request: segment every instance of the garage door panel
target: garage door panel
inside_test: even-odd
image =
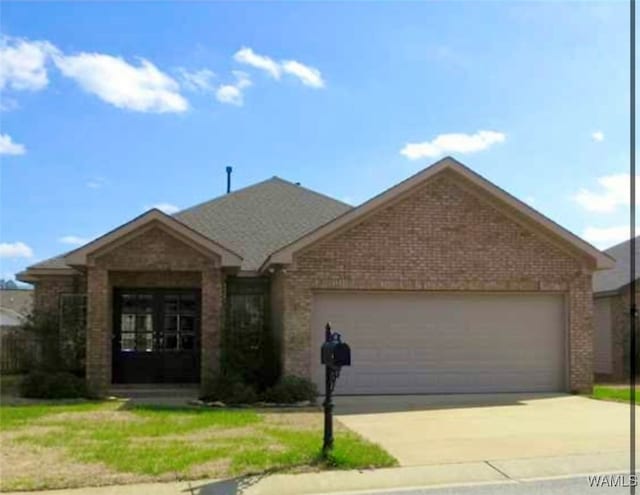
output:
[[[483,294],[461,293],[398,293],[337,292],[315,294],[312,319],[314,331],[313,344],[318,349],[322,341],[324,324],[330,320],[335,331],[341,332],[352,349],[352,367],[344,369],[336,389],[336,393],[438,393],[536,391],[564,390],[565,360],[564,302],[561,295],[539,294]],[[314,377],[322,391],[324,386],[322,366],[314,362]]]

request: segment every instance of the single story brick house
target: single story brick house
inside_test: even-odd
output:
[[[27,268],[18,278],[35,284],[36,309],[57,312],[63,294],[87,294],[87,381],[94,393],[105,393],[113,383],[199,382],[205,391],[219,370],[221,337],[224,332],[236,332],[244,340],[266,331],[275,340],[282,373],[308,377],[321,384],[319,349],[328,320],[352,347],[352,367],[344,370],[336,391],[345,394],[436,393],[589,390],[593,380],[593,272],[614,266],[612,259],[449,156],[355,208],[276,177],[169,216],[153,209],[74,251]]]
[[[594,361],[594,371],[598,377],[615,381],[627,378],[628,374],[627,364],[628,358],[631,302],[630,291],[631,270],[630,265],[630,239],[603,251],[617,261],[614,268],[595,273],[593,279],[595,335],[594,346],[595,350]],[[636,257],[640,261],[640,237],[636,237]],[[640,305],[640,290],[636,294],[636,305]],[[636,268],[636,283],[640,278],[640,268]]]

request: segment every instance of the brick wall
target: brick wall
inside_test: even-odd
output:
[[[81,275],[76,276],[49,276],[40,278],[34,285],[34,312],[58,315],[59,307],[60,295],[67,293],[84,293],[86,290],[86,280]]]
[[[593,377],[592,310],[591,273],[594,264],[561,241],[544,235],[531,221],[512,211],[469,182],[447,172],[429,181],[398,202],[374,213],[360,223],[319,242],[294,256],[294,262],[286,268],[285,281],[281,289],[284,309],[283,326],[285,372],[310,376],[310,361],[315,352],[310,349],[312,293],[314,289],[505,291],[560,291],[568,296],[570,390],[589,390]]]
[[[285,280],[285,275],[281,272],[276,272],[271,276],[270,291],[270,298],[271,328],[272,334],[275,340],[275,345],[280,359],[284,354],[283,348],[284,342],[284,328],[285,300],[284,296]],[[279,369],[283,370],[283,362],[278,362]]]

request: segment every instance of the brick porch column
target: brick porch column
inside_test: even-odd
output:
[[[594,373],[593,368],[593,336],[594,332],[593,325],[593,298],[591,289],[592,279],[591,274],[583,274],[575,279],[570,283],[568,307],[569,316],[569,347],[570,379],[569,388],[571,392],[579,392],[588,393],[592,391]]]
[[[310,349],[312,339],[311,331],[323,331],[323,329],[311,329],[312,293],[310,289],[298,285],[289,280],[285,280],[284,297],[283,336],[282,357],[283,373],[312,379],[311,370],[311,360],[318,356],[319,349]]]
[[[219,268],[208,268],[202,271],[201,292],[202,301],[201,306],[201,382],[200,386],[201,394],[206,395],[211,389],[215,377],[219,371],[220,358],[221,325],[222,305],[221,274]]]
[[[87,276],[87,328],[86,351],[86,374],[88,390],[90,394],[98,397],[106,395],[111,382],[111,340],[110,309],[109,278],[107,269],[90,267]]]

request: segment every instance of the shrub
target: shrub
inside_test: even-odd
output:
[[[258,396],[254,388],[243,381],[242,378],[234,374],[223,373],[216,377],[209,392],[205,395],[204,399],[209,400],[220,401],[232,404],[249,404],[257,402]]]
[[[29,398],[56,399],[69,398],[79,398],[86,396],[86,388],[84,380],[68,372],[55,372],[51,373],[41,372],[30,372],[23,380],[20,386],[21,396]]]
[[[296,376],[290,375],[282,377],[273,387],[266,390],[264,394],[264,400],[268,402],[283,403],[294,403],[304,401],[314,402],[318,393],[316,385],[312,382],[304,378]]]
[[[254,325],[248,328],[242,328],[234,327],[233,322],[229,322],[222,338],[221,368],[226,372],[241,379],[243,383],[248,383],[262,391],[275,383],[279,372],[277,347],[272,334],[260,325]]]
[[[28,336],[38,349],[37,356],[28,356],[27,370],[65,371],[73,373],[84,373],[86,344],[86,328],[81,316],[85,310],[77,304],[67,304],[61,307],[62,313],[59,317],[53,313],[39,312],[28,315],[22,326],[23,335]]]
[[[251,404],[257,402],[259,397],[254,388],[247,384],[240,382],[236,382],[232,387],[230,393],[226,399],[226,402],[233,404]]]

